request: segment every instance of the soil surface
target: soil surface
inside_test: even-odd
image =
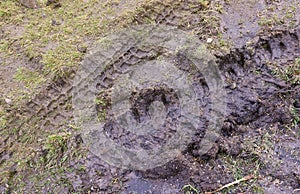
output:
[[[136,24],[162,24],[176,27],[194,35],[214,55],[223,80],[226,93],[226,111],[220,137],[214,142],[214,146],[204,155],[199,154],[201,140],[205,134],[205,121],[181,155],[162,166],[147,170],[126,170],[112,166],[88,150],[83,141],[81,130],[74,121],[72,102],[73,81],[78,67],[85,55],[92,50],[95,42],[101,40],[102,34],[89,34],[73,47],[77,54],[73,65],[69,65],[52,74],[42,74],[47,67],[45,50],[55,50],[58,42],[52,41],[31,57],[19,40],[25,38],[26,28],[21,24],[28,22],[30,18],[19,23],[1,23],[0,46],[2,53],[0,53],[0,82],[1,86],[0,107],[0,193],[139,193],[169,194],[178,193],[203,193],[207,192],[220,193],[300,193],[300,133],[299,122],[300,98],[300,2],[296,0],[282,1],[261,0],[163,1],[152,1],[138,2],[125,0],[109,2],[111,10],[123,10],[127,14],[105,12],[108,25],[104,30],[107,34],[120,28]],[[174,112],[167,116],[167,124],[160,132],[149,137],[150,144],[138,144],[143,148],[150,149],[155,145],[163,144],[166,137],[171,136],[179,114],[178,96],[172,89],[162,85],[144,87],[133,94],[131,98],[133,117],[140,122],[147,121],[149,117],[148,112],[154,102],[162,101],[165,108]],[[98,88],[110,88],[114,83],[110,78],[130,66],[129,59],[135,63],[140,60],[148,61],[163,54],[158,48],[141,51],[134,49],[122,52],[123,58],[113,62],[103,72],[99,72]],[[135,147],[138,142],[147,141],[118,128],[110,116],[110,96],[105,93],[99,93],[100,102],[96,106],[99,115],[105,122],[105,130],[115,142],[126,147]],[[194,75],[194,85],[201,97],[200,101],[206,106],[208,89],[201,73]],[[38,10],[48,7],[50,13],[62,11],[69,1],[59,1],[60,6],[40,5],[31,14],[39,14]],[[176,65],[187,72],[191,72],[188,61],[175,55]],[[55,34],[55,25],[65,25],[57,17],[52,20],[53,28],[51,33]],[[216,191],[223,186],[248,176],[252,177]],[[6,11],[0,11],[0,17],[7,17]],[[23,6],[13,1],[5,1],[20,7]],[[91,13],[85,20],[90,20],[96,13]],[[110,67],[120,67],[115,73]],[[21,8],[26,14],[29,8]],[[64,29],[75,33],[76,29]],[[6,42],[11,44],[7,50]],[[70,38],[65,40],[73,43]],[[82,7],[87,10],[91,8]]]

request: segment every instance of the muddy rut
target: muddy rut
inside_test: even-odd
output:
[[[17,173],[25,173],[22,180],[26,184],[25,189],[28,193],[38,191],[42,193],[69,193],[73,192],[92,193],[185,193],[182,189],[183,185],[191,184],[195,186],[199,192],[211,191],[237,179],[228,166],[228,158],[232,158],[242,163],[237,165],[242,172],[240,176],[254,174],[254,170],[258,166],[256,178],[251,185],[242,186],[227,190],[228,194],[240,192],[255,193],[260,186],[265,193],[290,193],[300,188],[300,157],[299,122],[292,127],[288,127],[296,116],[291,113],[291,106],[299,116],[300,102],[300,89],[299,82],[290,83],[275,75],[269,64],[278,64],[283,67],[294,62],[300,55],[300,27],[291,28],[263,29],[242,41],[236,46],[231,46],[228,52],[224,53],[213,48],[212,52],[216,58],[216,62],[224,81],[227,108],[220,138],[215,142],[215,146],[205,155],[199,155],[199,145],[205,133],[205,118],[201,119],[202,125],[198,129],[187,149],[183,151],[181,156],[162,166],[145,171],[136,171],[119,169],[108,164],[90,152],[86,152],[85,157],[68,161],[64,165],[73,170],[63,172],[49,178],[49,184],[36,188],[34,182],[26,178],[29,173],[40,173],[30,168],[25,172],[18,172],[13,164],[9,170],[11,176],[8,181],[12,181]],[[9,151],[14,144],[22,138],[22,132],[28,126],[37,126],[41,131],[62,130],[72,131],[73,122],[72,95],[73,80],[77,70],[70,70],[65,77],[58,77],[48,82],[46,87],[31,100],[17,108],[5,105],[6,111],[11,114],[8,127],[24,129],[15,134],[2,137],[0,158],[1,164],[15,153]],[[171,136],[176,124],[176,119],[180,113],[178,102],[178,98],[172,89],[162,85],[151,85],[133,93],[131,98],[133,115],[140,123],[150,118],[148,114],[150,105],[155,101],[161,101],[167,110],[172,110],[172,114],[168,115],[169,120],[159,134],[154,134],[144,139],[140,139],[134,135],[116,127],[114,121],[109,117],[110,101],[110,94],[100,93],[98,97],[107,101],[96,106],[99,114],[104,110],[108,111],[105,117],[106,122],[105,129],[111,138],[117,143],[130,148],[138,145],[148,150],[156,144],[163,144],[166,137]],[[208,14],[204,12],[209,4],[187,1],[177,1],[173,3],[155,2],[144,6],[138,14],[134,17],[133,24],[145,24],[150,20],[157,24],[175,26],[182,30],[195,34],[200,41],[205,43],[208,37],[214,37],[218,35],[220,27],[217,21],[208,22],[207,17],[213,20],[223,14],[213,12]],[[127,59],[131,59],[133,63],[150,60],[164,54],[157,48],[145,51],[132,48],[123,53],[124,57],[112,62],[112,66],[120,68],[115,70],[107,68],[104,72],[99,72],[99,88],[107,88],[113,85],[111,76],[122,73],[129,64]],[[203,107],[209,102],[206,96],[209,91],[202,74],[194,74],[194,85],[201,96]],[[77,149],[84,146],[79,130],[67,141],[67,148],[58,151],[61,158],[68,152],[68,148]],[[36,158],[45,157],[49,151],[44,147],[40,147],[35,151],[35,156],[28,164],[37,164]],[[189,62],[179,56],[175,56],[178,67],[185,71],[189,72]],[[18,190],[7,184],[0,187],[0,192],[9,193]],[[67,182],[66,186],[58,183],[63,181]],[[142,144],[146,141],[152,143]]]

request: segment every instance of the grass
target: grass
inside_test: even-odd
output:
[[[42,0],[40,9],[28,9],[21,6],[15,0],[5,0],[0,2],[0,29],[3,34],[1,34],[0,47],[1,56],[6,66],[14,67],[15,63],[21,64],[13,76],[12,81],[18,83],[19,87],[12,88],[12,94],[18,93],[18,95],[5,94],[12,97],[13,107],[18,115],[18,110],[22,111],[22,107],[28,99],[32,97],[40,91],[37,89],[43,87],[47,81],[55,79],[58,77],[67,77],[70,70],[75,70],[82,60],[84,53],[77,48],[91,46],[95,41],[109,30],[108,26],[113,25],[115,30],[123,25],[127,20],[130,21],[131,17],[127,17],[127,12],[121,13],[113,6],[117,1],[107,3],[95,0],[84,1],[78,0],[71,0],[61,1],[61,8],[54,8],[51,6],[45,6],[45,1]],[[84,157],[86,151],[83,146],[79,148],[69,145],[75,133],[69,130],[67,125],[62,129],[52,129],[52,131],[45,131],[39,124],[43,119],[36,115],[30,118],[22,115],[17,122],[11,122],[13,116],[1,109],[0,115],[1,137],[1,141],[8,137],[8,145],[11,141],[11,147],[5,147],[6,151],[14,154],[0,165],[1,176],[0,181],[1,185],[8,185],[14,190],[11,192],[23,193],[25,188],[24,179],[27,176],[26,180],[34,184],[33,191],[40,191],[47,186],[49,181],[57,182],[55,187],[67,187],[68,183],[60,180],[70,171],[69,164],[70,161],[77,161]],[[123,18],[122,22],[116,23],[117,17],[110,17],[118,15]],[[80,131],[77,126],[72,126],[71,129]],[[33,65],[38,64],[41,69],[37,69]],[[25,98],[22,96],[29,96]]]
[[[57,165],[57,164],[61,164],[60,165],[66,161],[68,156],[63,154],[66,152],[67,148],[67,142],[71,135],[70,133],[58,133],[60,134],[56,134],[50,135],[48,136],[43,147],[43,149],[46,153],[45,155],[41,157],[42,162],[44,163],[46,168],[50,168]]]
[[[200,193],[195,187],[190,184],[186,184],[188,185],[184,185],[181,190],[186,194],[199,194]]]
[[[8,0],[4,0],[0,2],[0,27],[3,27],[5,24],[10,23],[15,23],[17,24],[22,22],[23,20],[23,16],[24,16],[22,12],[22,7],[20,7],[16,1]]]
[[[49,181],[54,184],[53,189],[58,188],[68,188],[68,184],[61,180],[69,173],[77,169],[70,168],[69,163],[71,161],[75,162],[80,160],[81,158],[85,157],[86,151],[84,147],[79,148],[71,146],[72,138],[74,134],[70,132],[64,132],[49,134],[38,134],[28,128],[26,132],[22,131],[24,138],[20,139],[18,143],[14,143],[13,147],[6,151],[12,151],[15,153],[11,159],[0,166],[2,172],[0,182],[4,184],[8,184],[12,186],[14,191],[18,193],[22,193],[26,190],[25,186],[28,184],[34,184],[32,189],[39,191],[50,185]],[[11,179],[10,177],[12,172],[11,170],[11,166],[15,166],[15,172],[18,172]],[[33,142],[42,142],[42,147],[41,147]],[[37,148],[42,150],[38,151],[37,152]],[[28,177],[25,180],[24,176]],[[8,169],[3,171],[2,169]]]
[[[95,101],[97,112],[97,117],[98,121],[104,121],[106,117],[107,113],[107,108],[108,108],[110,104],[108,100],[106,100],[108,99],[100,95],[96,97]]]
[[[290,109],[291,114],[293,118],[292,117],[291,126],[293,128],[295,128],[299,125],[300,119],[298,110],[297,110],[293,105]]]
[[[44,76],[50,75],[59,75],[63,76],[64,70],[66,68],[76,68],[81,60],[83,55],[84,54],[77,50],[77,46],[85,43],[84,39],[89,36],[98,36],[104,32],[103,29],[105,26],[101,25],[101,16],[110,10],[110,7],[106,7],[105,5],[98,5],[96,1],[89,1],[86,3],[76,0],[78,1],[64,1],[61,8],[55,9],[48,7],[44,7],[40,9],[28,11],[28,19],[29,21],[25,27],[25,31],[20,44],[28,58],[31,59],[38,57],[42,58],[41,62],[44,66],[43,72]],[[99,10],[94,10],[90,8],[99,7]],[[95,14],[97,11],[105,13],[99,14]]]
[[[255,158],[251,159],[243,159],[239,157],[234,157],[226,155],[221,155],[222,160],[224,161],[225,167],[231,173],[234,180],[235,181],[242,179],[247,176],[252,175],[255,177],[259,177],[259,171],[261,167],[260,161]],[[263,193],[261,188],[258,183],[256,179],[255,179],[245,182],[240,182],[239,184],[233,185],[223,189],[221,193],[229,193],[248,192]]]
[[[300,5],[299,1],[295,0],[292,0],[291,2],[284,4],[280,6],[273,4],[270,5],[266,7],[266,9],[259,14],[260,17],[258,23],[261,27],[273,28],[277,26],[285,26],[289,28],[294,28],[296,23],[297,17],[296,19],[297,15],[296,13],[300,11]]]
[[[224,167],[231,175],[234,182],[252,174],[253,176],[255,178],[245,182],[240,182],[239,184],[231,186],[222,190],[223,193],[237,193],[241,192],[250,193],[264,193],[264,191],[260,184],[261,184],[258,180],[263,176],[261,173],[268,162],[272,162],[272,158],[274,150],[275,140],[277,133],[276,129],[271,128],[267,131],[261,129],[257,130],[257,134],[245,135],[242,145],[242,151],[239,155],[234,157],[224,153],[219,155],[220,159],[223,161]]]
[[[279,65],[270,63],[268,65],[271,69],[274,75],[278,77],[283,80],[292,85],[295,85],[300,84],[300,58],[296,58],[294,61],[294,62],[287,64],[283,65]]]
[[[10,65],[16,61],[24,63],[39,63],[42,68],[39,75],[30,71],[26,68],[22,68],[16,72],[17,81],[21,81],[27,86],[29,82],[33,85],[43,85],[47,80],[68,75],[68,71],[76,70],[85,54],[77,48],[91,46],[95,41],[109,30],[109,26],[113,26],[115,30],[131,19],[126,10],[120,13],[113,5],[119,1],[101,2],[94,0],[85,1],[79,0],[68,0],[61,2],[61,7],[57,8],[50,6],[45,6],[46,1],[41,1],[41,5],[39,9],[28,9],[20,6],[18,2],[13,0],[0,1],[0,28],[4,33],[0,41],[0,50],[4,57],[7,65]],[[34,90],[27,90],[28,93],[34,93]],[[111,16],[119,15],[121,19]],[[123,21],[118,23],[116,20]]]
[[[24,83],[26,88],[32,91],[33,92],[39,85],[45,81],[45,78],[42,76],[36,71],[27,69],[23,67],[19,67],[21,68],[18,68],[16,73],[14,77],[16,80]]]
[[[67,0],[62,2],[60,8],[54,8],[50,6],[45,6],[45,1],[41,1],[41,5],[39,9],[28,9],[20,6],[16,1],[10,0],[6,0],[1,3],[0,11],[2,18],[0,25],[3,29],[7,26],[14,25],[18,26],[17,31],[21,31],[15,35],[11,30],[3,30],[6,32],[4,37],[0,42],[0,50],[7,58],[11,57],[18,61],[19,56],[24,56],[27,61],[38,61],[41,65],[42,69],[38,77],[40,79],[33,79],[38,76],[34,74],[32,78],[27,77],[33,85],[42,85],[48,80],[56,77],[68,75],[69,71],[75,70],[80,63],[84,55],[78,48],[83,46],[88,47],[92,45],[97,39],[108,32],[108,30],[116,30],[130,23],[134,20],[133,16],[143,12],[150,14],[150,17],[143,17],[146,23],[150,19],[153,24],[153,17],[151,20],[151,13],[147,13],[146,7],[134,10],[125,9],[125,12],[120,12],[113,6],[120,1],[107,2],[107,3],[94,0],[85,1],[79,0]],[[203,15],[203,23],[211,28],[215,31],[218,27],[217,23],[219,19],[211,15],[207,16],[205,13],[198,13]],[[225,41],[221,39],[220,41],[215,40],[213,44],[214,49],[219,48],[227,48]],[[198,3],[207,10],[209,5],[209,1],[202,0]],[[147,1],[143,4],[155,5],[154,1]],[[18,71],[16,76],[21,77],[22,71]],[[18,80],[23,81],[28,85],[29,80],[23,79]],[[163,10],[164,6],[157,6],[157,9]],[[28,90],[27,93],[33,93],[35,90]],[[216,6],[218,10],[222,8],[221,6]],[[13,63],[13,61],[8,61],[8,63]],[[119,17],[110,17],[117,15]],[[186,21],[182,21],[184,25]]]
[[[4,129],[6,127],[7,119],[5,116],[7,115],[7,112],[5,111],[0,109],[0,129]]]

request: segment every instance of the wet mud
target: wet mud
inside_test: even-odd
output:
[[[23,179],[26,192],[31,193],[37,191],[44,193],[69,193],[73,192],[86,193],[136,193],[140,194],[145,193],[186,193],[182,186],[189,184],[193,185],[200,193],[214,190],[237,179],[231,167],[235,166],[240,172],[239,176],[244,176],[257,173],[257,177],[251,184],[228,189],[223,192],[232,193],[244,192],[249,193],[256,193],[260,191],[267,193],[291,193],[300,188],[300,157],[299,122],[291,126],[300,109],[300,90],[299,81],[291,83],[275,75],[274,70],[270,64],[276,64],[283,68],[292,63],[300,56],[300,27],[296,26],[292,28],[282,27],[262,29],[257,23],[257,18],[253,18],[245,23],[247,29],[242,32],[239,39],[234,39],[241,24],[236,15],[241,8],[238,4],[219,3],[225,8],[225,13],[210,13],[212,18],[216,15],[224,20],[221,27],[209,22],[200,16],[208,5],[185,1],[176,2],[172,4],[156,2],[143,7],[141,12],[134,17],[133,24],[145,24],[150,20],[158,24],[163,24],[177,27],[185,31],[194,33],[204,44],[208,37],[218,36],[218,28],[229,28],[223,36],[236,42],[227,53],[212,50],[224,81],[227,107],[225,118],[220,137],[206,155],[199,155],[199,144],[205,133],[205,118],[190,143],[180,156],[162,166],[144,171],[136,171],[120,169],[108,164],[90,152],[86,152],[86,157],[67,161],[67,165],[70,170],[50,177],[46,186],[37,187],[33,181],[27,178],[28,174],[37,173],[34,169],[29,168],[26,173],[18,171],[13,163],[10,169],[5,169],[11,173],[7,184],[0,186],[0,192],[10,193],[18,189],[10,187],[9,181],[14,181],[17,173],[24,173]],[[65,128],[70,131],[73,124],[71,92],[76,71],[70,70],[66,77],[61,77],[49,82],[47,87],[26,104],[17,108],[11,106],[4,102],[0,102],[12,116],[8,122],[11,128],[18,128],[25,130],[29,126],[38,126],[41,131],[61,130]],[[110,115],[110,93],[99,93],[99,98],[104,99],[105,103],[97,104],[98,113],[101,117],[104,109],[106,113],[102,119],[106,121],[105,129],[111,138],[117,143],[130,148],[138,145],[146,150],[163,143],[176,127],[176,120],[180,113],[178,102],[178,98],[172,89],[162,85],[156,85],[147,87],[132,93],[131,99],[133,116],[139,122],[149,121],[151,114],[151,103],[162,102],[162,107],[169,111],[168,119],[160,133],[150,135],[146,139],[137,137],[125,130],[117,127]],[[127,58],[136,63],[140,60],[149,60],[162,54],[161,51],[140,51],[133,48],[123,54],[124,58],[114,62],[113,65],[121,67],[116,74],[122,72],[129,64]],[[22,130],[16,134],[3,136],[1,142],[0,163],[4,163],[15,153],[7,151],[22,138]],[[208,91],[207,85],[201,74],[194,74],[194,86],[202,97],[203,108],[209,101],[206,97]],[[84,146],[79,130],[74,137],[69,139],[67,143],[67,149],[58,150],[60,158],[68,152],[68,148],[79,148]],[[100,75],[98,88],[110,88],[114,82],[109,78],[115,74],[109,68]],[[253,7],[242,15],[242,19],[246,19],[250,15],[266,8],[270,2],[256,1],[252,4],[247,1]],[[178,67],[185,71],[190,72],[189,62],[179,56],[175,56]],[[36,158],[47,156],[48,148],[41,147],[35,151]],[[230,159],[241,162],[232,165]],[[62,181],[68,182],[67,186],[58,183]],[[34,158],[28,165],[37,163]],[[296,111],[293,115],[291,108]],[[147,141],[151,144],[142,144]]]

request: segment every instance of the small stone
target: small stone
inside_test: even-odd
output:
[[[233,82],[230,87],[232,89],[236,89],[237,88],[237,84],[234,82]]]
[[[62,23],[55,21],[57,20],[53,20],[52,18],[52,26],[60,25]]]
[[[82,53],[86,53],[87,49],[87,47],[85,46],[79,46],[78,45],[77,50]]]
[[[5,98],[5,102],[10,105],[11,103],[12,105],[12,100],[8,98]]]
[[[207,43],[212,43],[213,39],[212,38],[208,38],[207,41]]]

